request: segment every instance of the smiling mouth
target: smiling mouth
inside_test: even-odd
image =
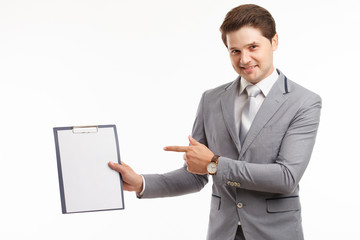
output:
[[[244,73],[248,74],[252,74],[255,70],[255,69],[257,66],[258,65],[255,65],[251,66],[240,66],[240,67]]]
[[[253,66],[247,66],[241,67],[242,69],[249,70],[253,69],[257,66],[255,65]]]

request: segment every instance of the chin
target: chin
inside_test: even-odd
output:
[[[259,82],[259,80],[257,76],[257,74],[253,74],[249,75],[244,73],[242,73],[240,74],[242,78],[246,79],[247,81],[253,84],[257,84],[255,83]]]
[[[257,79],[252,79],[247,81],[255,85],[256,84],[261,81]]]

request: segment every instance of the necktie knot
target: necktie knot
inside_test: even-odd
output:
[[[256,97],[261,91],[259,87],[255,85],[248,85],[246,88],[246,90],[249,98],[250,97]]]

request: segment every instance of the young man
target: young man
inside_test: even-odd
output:
[[[109,163],[110,167],[122,174],[125,190],[135,191],[143,198],[149,198],[173,196],[199,191],[208,181],[208,174],[213,176],[213,185],[210,217],[207,238],[211,240],[232,240],[236,239],[257,240],[303,240],[298,184],[308,164],[314,144],[320,118],[321,100],[319,96],[293,82],[273,66],[273,52],[277,49],[278,41],[274,20],[268,11],[256,5],[249,4],[236,7],[228,13],[220,29],[224,43],[228,50],[233,67],[240,76],[234,81],[205,92],[202,97],[195,121],[192,134],[189,138],[190,146],[168,146],[163,150],[183,152],[186,165],[182,168],[166,174],[138,175],[128,165]]]

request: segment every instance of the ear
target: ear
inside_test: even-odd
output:
[[[273,36],[272,41],[272,49],[273,51],[277,50],[278,44],[278,34],[277,33]]]

